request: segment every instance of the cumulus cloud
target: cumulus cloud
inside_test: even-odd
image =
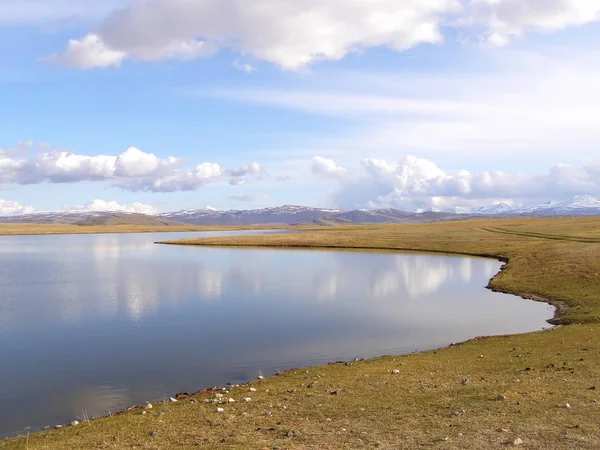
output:
[[[409,210],[441,210],[457,207],[472,207],[501,202],[516,205],[527,205],[586,194],[600,195],[600,161],[591,161],[580,167],[564,164],[555,164],[545,172],[531,175],[506,173],[499,171],[487,171],[474,173],[464,170],[453,173],[446,172],[430,161],[412,156],[407,156],[396,163],[370,158],[364,160],[362,164],[363,172],[343,180],[340,191],[335,196],[336,202],[343,207],[366,207],[370,208],[391,207]]]
[[[232,177],[230,181],[230,185],[237,186],[244,185],[247,181],[245,177],[252,176],[256,176],[261,177],[267,172],[256,161],[251,163],[242,165],[239,169],[233,170],[228,170],[227,174]]]
[[[24,206],[14,201],[0,199],[0,216],[8,216],[24,214],[30,214],[35,212],[35,208],[28,206]]]
[[[73,39],[69,41],[67,51],[62,54],[53,54],[42,60],[79,69],[119,67],[128,56],[126,52],[109,47],[105,43],[97,34],[89,34],[79,40]]]
[[[156,214],[157,210],[152,206],[136,202],[135,202],[130,205],[122,205],[115,201],[107,201],[96,199],[85,205],[81,206],[75,206],[67,209],[75,211],[100,212],[116,212],[133,213],[151,215]]]
[[[63,150],[40,151],[29,157],[0,151],[0,183],[27,185],[45,183],[71,183],[83,181],[106,181],[125,190],[135,191],[168,192],[197,190],[205,185],[222,179],[221,167],[215,163],[203,163],[191,168],[185,167],[185,161],[171,156],[163,159],[132,147],[117,156],[103,155],[89,156]],[[254,166],[247,166],[248,174],[252,171]]]
[[[554,31],[599,20],[600,2],[595,0],[348,0],[343,2],[336,0],[278,0],[206,0],[199,2],[184,0],[148,0],[143,2],[134,2],[110,15],[98,30],[70,43],[66,53],[52,56],[53,60],[84,68],[117,66],[127,57],[139,60],[188,59],[209,56],[220,48],[230,48],[260,60],[271,62],[285,69],[298,70],[318,60],[340,60],[350,53],[373,47],[386,47],[399,51],[425,43],[434,44],[444,41],[442,28],[459,28],[463,34],[481,35],[482,39],[497,45],[507,45],[511,38],[529,31]],[[252,72],[252,65],[233,63],[243,70]]]
[[[335,178],[339,178],[344,177],[346,173],[346,169],[340,166],[333,160],[317,156],[313,158],[312,169],[312,173],[318,175],[325,177]]]
[[[562,30],[569,27],[579,26],[600,20],[600,1],[595,0],[470,0],[470,20],[482,26],[487,32],[486,40],[495,45],[503,46],[508,44],[511,38],[519,36],[530,30],[548,32]]]

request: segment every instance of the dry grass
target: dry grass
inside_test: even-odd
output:
[[[518,220],[452,223],[421,225],[334,228],[306,234],[210,239],[194,243],[203,245],[278,246],[415,250],[496,256],[509,260],[507,267],[490,283],[496,289],[561,301],[571,306],[559,319],[567,325],[548,331],[524,335],[478,339],[444,349],[413,355],[295,370],[252,384],[258,391],[250,393],[247,385],[232,389],[228,395],[237,402],[223,405],[224,413],[215,412],[217,405],[202,402],[215,396],[211,390],[197,394],[195,404],[184,398],[176,403],[157,405],[142,416],[140,408],[111,418],[31,436],[28,443],[30,449],[211,448],[254,449],[279,447],[289,449],[396,448],[484,449],[501,447],[519,437],[525,449],[600,448],[600,390],[600,364],[600,244],[595,241],[600,235],[600,218],[582,219]],[[1,441],[0,448],[25,448],[26,439]],[[251,403],[241,401],[246,396],[252,397]],[[567,401],[572,408],[558,407]],[[495,400],[500,393],[507,399]]]
[[[191,232],[214,231],[230,231],[254,229],[277,229],[284,227],[268,226],[242,227],[238,226],[225,227],[197,226],[190,225],[180,226],[156,226],[134,225],[110,225],[84,226],[61,224],[0,224],[0,236],[5,235],[43,235],[66,234],[98,234],[121,233],[144,233],[167,232]]]

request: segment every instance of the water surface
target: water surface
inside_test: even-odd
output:
[[[88,416],[101,416],[149,400],[160,400],[177,392],[245,381],[294,367],[433,348],[481,335],[527,332],[544,328],[554,311],[550,306],[484,290],[488,281],[500,268],[500,262],[486,259],[416,254],[185,247],[154,245],[154,241],[199,236],[196,232],[171,234],[145,234],[0,237],[0,437],[72,421],[86,412]]]

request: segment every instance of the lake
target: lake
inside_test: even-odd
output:
[[[70,422],[83,416],[100,416],[148,401],[162,400],[180,391],[196,391],[210,386],[244,382],[282,370],[337,361],[430,349],[482,335],[528,332],[545,328],[555,309],[550,306],[483,289],[502,266],[497,260],[407,253],[371,253],[332,251],[209,248],[154,245],[154,241],[237,233],[129,234],[0,237],[0,437]]]

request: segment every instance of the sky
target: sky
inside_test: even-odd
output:
[[[250,209],[289,204],[336,208],[396,208],[408,210],[446,210],[475,207],[503,202],[520,207],[588,194],[600,198],[600,0],[102,0],[0,0],[0,215],[8,215],[53,210],[101,210],[152,213],[193,209]]]

